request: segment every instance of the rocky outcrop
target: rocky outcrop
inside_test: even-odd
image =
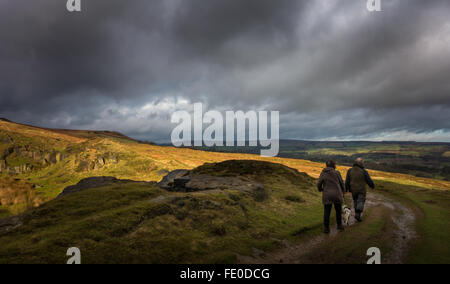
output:
[[[26,173],[32,171],[33,167],[33,166],[29,164],[25,164],[13,167],[9,167],[6,162],[5,160],[0,160],[0,172],[5,172],[9,174],[19,174]]]
[[[99,155],[93,158],[92,157],[88,158],[84,157],[77,157],[75,160],[76,167],[77,172],[85,172],[100,169],[106,166],[111,165],[117,164],[119,162],[119,158],[118,155],[110,152],[109,152],[102,155]]]
[[[251,194],[257,201],[263,201],[266,197],[265,189],[263,184],[242,176],[231,176],[223,177],[204,174],[197,174],[191,171],[183,170],[176,170],[165,176],[158,186],[168,191],[175,192],[193,192],[213,190],[219,190],[232,189]]]
[[[5,234],[16,229],[17,228],[23,225],[23,217],[21,216],[14,216],[8,218],[0,219],[0,236]]]
[[[52,164],[56,164],[62,161],[67,157],[65,154],[58,152],[47,153],[42,151],[29,151],[24,153],[28,158],[30,158],[44,166],[47,166]]]
[[[177,170],[170,173],[164,177],[158,186],[168,191],[177,192],[191,192],[215,190],[237,190],[245,194],[250,194],[257,201],[263,201],[267,199],[269,190],[265,188],[264,184],[270,184],[276,182],[281,179],[289,181],[294,185],[304,186],[307,185],[314,189],[315,184],[315,180],[304,173],[300,173],[295,169],[279,164],[261,161],[247,160],[229,160],[218,163],[208,163],[201,166],[190,171],[186,170]],[[296,202],[301,202],[301,200],[296,200]]]
[[[184,170],[180,169],[182,170],[177,170],[170,172],[165,176],[164,175],[163,179],[157,184],[161,187],[165,189],[170,189],[174,187],[174,183],[176,179],[178,181],[181,179],[185,176],[189,174],[189,172],[188,170]]]
[[[12,174],[20,174],[28,172],[34,169],[38,169],[59,163],[72,156],[72,162],[75,162],[75,167],[78,172],[87,172],[97,170],[109,165],[113,165],[119,163],[119,154],[112,152],[89,154],[83,152],[85,155],[80,154],[80,150],[76,147],[69,147],[64,150],[56,150],[40,144],[20,145],[15,145],[13,140],[8,133],[0,132],[0,142],[6,145],[6,147],[2,147],[3,151],[0,151],[0,172]]]
[[[100,169],[106,165],[106,161],[105,158],[101,157],[97,157],[97,158],[92,161],[91,160],[90,166],[90,170]]]
[[[26,173],[32,171],[33,167],[33,166],[29,164],[26,164],[22,165],[13,167],[9,167],[8,170],[10,174],[21,174]]]
[[[61,162],[62,160],[66,158],[66,155],[62,153],[54,151],[52,152],[48,152],[28,146],[10,146],[0,154],[0,172],[6,172],[10,174],[20,174],[29,172],[35,169],[33,165],[38,166],[47,166]],[[11,166],[7,164],[7,159],[14,161],[15,160],[25,160],[25,163],[22,161],[23,164],[16,166]]]

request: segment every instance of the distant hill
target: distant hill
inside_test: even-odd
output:
[[[387,141],[380,142],[360,141],[345,141],[343,142],[321,141],[281,140],[279,157],[302,159],[325,163],[326,160],[333,159],[342,165],[351,166],[357,157],[362,157],[366,162],[366,166],[371,169],[392,172],[410,174],[420,177],[424,177],[450,180],[450,143],[397,142]],[[195,147],[193,148],[209,151],[258,154],[260,151],[260,147]]]
[[[82,130],[59,129],[53,128],[46,128],[38,127],[30,125],[18,123],[11,121],[5,118],[0,118],[0,121],[6,122],[10,123],[9,129],[13,130],[22,131],[26,129],[30,130],[34,129],[36,135],[38,131],[46,130],[53,133],[58,133],[75,137],[82,138],[91,138],[108,137],[112,137],[133,140],[135,140],[120,133],[112,131]]]

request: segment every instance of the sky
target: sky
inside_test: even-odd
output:
[[[0,0],[0,116],[18,122],[58,128],[112,130],[121,132],[134,138],[167,143],[174,125],[170,121],[172,113],[178,110],[191,110],[194,103],[203,102],[205,110],[232,111],[266,110],[280,112],[280,137],[284,139],[327,140],[402,140],[450,142],[450,0],[381,0],[382,12],[368,12],[365,0],[126,0],[82,0],[82,12],[69,13],[64,0]]]

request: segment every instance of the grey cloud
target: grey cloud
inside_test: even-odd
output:
[[[170,131],[170,109],[143,111],[145,105],[159,106],[166,100],[175,102],[181,98],[191,102],[202,101],[211,108],[240,110],[264,107],[282,112],[282,138],[320,139],[346,137],[374,137],[399,130],[420,134],[441,130],[449,141],[450,85],[447,78],[450,71],[450,2],[443,0],[419,1],[383,0],[383,13],[370,13],[365,10],[366,1],[328,0],[297,1],[283,0],[133,0],[129,1],[109,0],[83,1],[83,12],[71,14],[65,11],[65,0],[3,0],[0,4],[0,115],[21,122],[57,127],[114,129],[141,138],[146,136],[155,140],[164,140]]]

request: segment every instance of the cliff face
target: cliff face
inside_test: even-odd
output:
[[[119,141],[131,143],[137,143],[137,142],[117,132],[105,131],[88,131],[40,128],[11,122],[5,119],[0,119],[0,173],[6,173],[11,175],[27,173],[33,171],[38,171],[44,168],[70,159],[74,161],[79,171],[86,171],[98,169],[108,164],[116,164],[119,160],[118,154],[111,148],[109,152],[101,141]]]
[[[62,161],[65,157],[65,154],[47,149],[40,149],[32,144],[28,145],[16,145],[12,139],[11,139],[8,144],[3,144],[4,151],[0,156],[0,172],[4,172],[12,175],[30,172],[35,168],[39,169]]]
[[[34,197],[23,197],[33,195],[41,195],[42,200],[48,200],[56,196],[65,184],[73,183],[72,178],[80,179],[88,175],[97,175],[97,172],[107,170],[120,162],[119,155],[106,141],[123,139],[132,142],[129,138],[114,132],[100,132],[60,130],[51,130],[18,124],[2,119],[0,123],[0,196],[2,200],[0,207],[0,216],[4,215],[5,209],[14,207],[13,213],[17,213],[22,210],[17,208],[26,208],[41,203],[33,201]],[[33,188],[32,192],[24,188]]]

